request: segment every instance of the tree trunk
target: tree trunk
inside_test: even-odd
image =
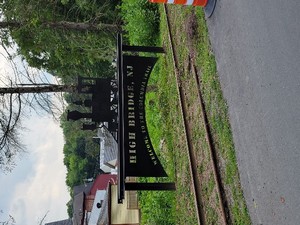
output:
[[[50,28],[59,29],[73,30],[82,31],[99,31],[103,30],[116,31],[120,31],[120,27],[118,25],[112,24],[107,24],[99,23],[101,24],[85,23],[80,22],[60,21],[56,21],[52,22],[46,21],[47,22],[42,22],[41,26]],[[9,28],[18,28],[26,24],[26,22],[8,21],[10,22],[0,21],[0,29]]]
[[[71,92],[76,90],[76,86],[74,85],[35,85],[37,86],[11,87],[0,88],[0,95],[9,94],[17,94],[32,93],[36,93],[63,92]]]
[[[16,28],[20,27],[21,23],[17,22],[12,22],[12,21],[10,22],[0,21],[0,27],[1,29],[8,28]]]
[[[118,25],[112,24],[101,24],[103,23],[98,24],[86,23],[78,22],[60,21],[58,22],[44,22],[43,24],[44,26],[56,29],[74,30],[81,31],[97,31],[104,30],[115,31],[119,31],[120,29]]]

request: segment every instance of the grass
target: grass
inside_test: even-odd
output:
[[[160,58],[149,80],[149,84],[157,87],[154,92],[147,92],[146,103],[146,110],[147,124],[153,146],[169,176],[165,181],[175,181],[177,188],[176,192],[169,192],[165,195],[157,192],[145,192],[140,194],[142,215],[142,224],[198,224],[195,212],[194,199],[191,188],[188,160],[186,154],[186,148],[185,137],[183,133],[183,123],[180,114],[176,83],[170,51]],[[215,148],[218,152],[218,157],[221,162],[221,175],[226,191],[226,197],[228,201],[231,223],[247,225],[251,223],[240,185],[233,141],[228,117],[227,106],[222,96],[222,92],[217,72],[215,59],[210,47],[208,32],[202,9],[195,7],[182,7],[170,5],[173,38],[176,45],[177,55],[179,55],[179,65],[182,83],[191,89],[188,105],[191,109],[196,103],[196,93],[192,92],[194,83],[189,83],[190,72],[187,63],[189,56],[193,54],[196,66],[201,72],[201,87]],[[207,174],[207,180],[201,184],[204,201],[208,202],[204,209],[207,224],[218,224],[216,204],[219,200],[215,192],[215,183],[211,174]],[[159,20],[159,33],[150,25],[146,25],[148,19],[143,17],[144,22],[138,17],[141,26],[158,35],[150,40],[144,38],[143,45],[152,45],[154,40],[156,45],[169,48],[165,18],[161,5],[155,5],[155,13],[160,13]],[[199,125],[192,126],[194,143],[200,163],[198,168],[199,174],[205,174],[209,162],[201,161],[200,157],[209,155],[203,127]],[[142,44],[138,41],[139,32],[131,32],[129,26],[127,33],[132,44]],[[195,110],[188,116],[191,121],[201,118],[199,112]],[[138,20],[132,16],[126,24],[131,24],[130,20]],[[122,2],[132,2],[132,0],[125,0]]]
[[[225,182],[227,199],[231,199],[231,203],[229,204],[232,223],[235,224],[251,224],[250,218],[247,209],[243,196],[239,180],[239,176],[231,130],[228,118],[228,112],[226,103],[222,96],[222,92],[216,68],[216,63],[215,58],[211,51],[210,46],[207,29],[202,10],[196,10],[196,14],[199,26],[198,27],[198,33],[200,34],[197,38],[196,46],[197,50],[196,64],[201,70],[202,91],[205,102],[206,109],[208,113],[208,119],[210,123],[215,146],[219,153],[219,157],[224,161],[224,165],[222,165],[222,180]]]

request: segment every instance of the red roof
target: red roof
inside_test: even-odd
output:
[[[102,174],[98,175],[93,184],[90,193],[92,195],[96,195],[97,190],[106,190],[107,187],[109,182],[116,183],[117,179],[117,175],[105,174]]]

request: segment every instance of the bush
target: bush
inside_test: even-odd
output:
[[[175,192],[167,191],[142,191],[144,192],[139,192],[139,203],[141,207],[142,215],[142,219],[141,224],[155,225],[159,224],[160,225],[172,225],[176,223],[175,218],[175,204],[176,206],[175,197]]]
[[[125,37],[129,40],[130,44],[137,45],[155,45],[159,36],[159,26],[160,16],[158,10],[158,5],[150,3],[146,0],[123,0],[121,7],[121,12],[122,18],[124,22],[124,29],[126,33]]]

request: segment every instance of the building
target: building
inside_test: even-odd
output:
[[[107,207],[108,219],[108,223],[106,224],[113,225],[130,225],[139,225],[140,223],[140,209],[138,208],[137,193],[136,191],[125,191],[125,197],[122,204],[118,204],[118,196],[117,185],[109,184],[108,191],[108,197],[107,201],[108,201]],[[98,223],[98,225],[105,225],[105,223]]]
[[[106,174],[99,174],[93,182],[87,184],[74,187],[73,192],[74,190],[73,211],[73,225],[79,225],[88,224],[89,217],[93,207],[96,195],[97,190],[100,190],[105,191],[109,182],[115,183],[117,178],[117,176],[116,175]]]
[[[114,138],[106,128],[104,127],[98,129],[98,137],[100,141],[100,168],[107,174],[99,174],[93,182],[89,182],[85,184],[77,186],[73,188],[73,218],[71,219],[50,223],[47,225],[126,225],[139,225],[140,221],[140,211],[138,207],[137,191],[125,191],[125,199],[123,200],[123,204],[118,204],[117,189],[117,174],[111,174],[112,171],[116,171],[117,163],[117,143]]]
[[[101,197],[101,203],[94,204],[94,206],[87,224],[90,225],[140,225],[140,209],[138,208],[137,195],[137,191],[126,191],[125,198],[122,204],[118,204],[117,191],[117,185],[115,184],[109,183],[106,190]]]
[[[113,173],[116,171],[117,163],[118,144],[113,136],[108,130],[105,125],[99,128],[98,127],[97,137],[100,141],[100,155],[99,153],[100,161],[100,169],[106,173]]]
[[[97,176],[97,177],[91,186],[81,187],[83,189],[78,194],[79,187],[74,188],[74,195],[76,190],[76,196],[74,197],[74,201],[73,208],[74,206],[73,221],[73,225],[139,225],[140,221],[140,211],[138,207],[138,200],[136,191],[125,191],[125,198],[122,204],[118,204],[117,189],[117,184],[116,186],[117,179],[116,175],[106,174],[102,174]]]

